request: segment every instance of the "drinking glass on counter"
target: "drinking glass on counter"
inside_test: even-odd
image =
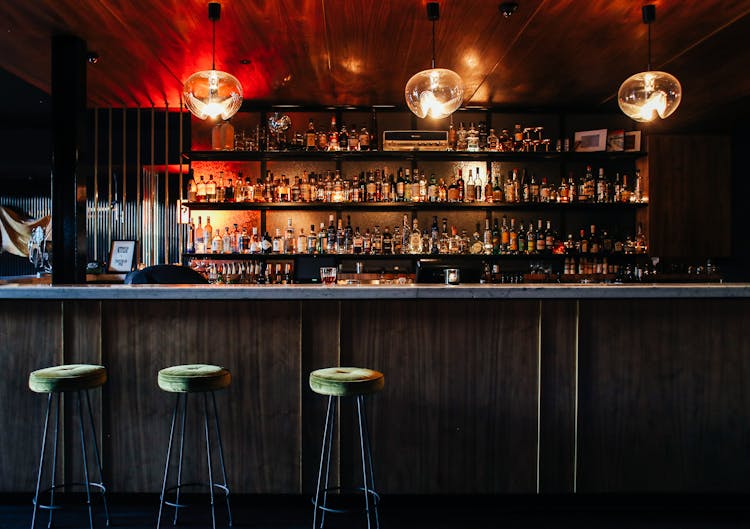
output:
[[[337,267],[320,267],[320,273],[321,281],[324,286],[331,286],[336,283],[337,273]]]

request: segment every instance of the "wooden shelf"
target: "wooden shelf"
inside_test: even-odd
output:
[[[223,202],[219,203],[207,202],[189,202],[182,204],[193,210],[246,210],[269,211],[279,210],[284,211],[292,210],[311,211],[465,211],[509,210],[519,211],[630,211],[646,207],[649,203],[585,203],[581,202],[572,204],[558,203],[496,203],[476,202],[472,203],[440,202],[292,202],[277,203],[257,202]]]

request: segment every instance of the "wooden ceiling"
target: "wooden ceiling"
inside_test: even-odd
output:
[[[217,27],[216,66],[240,78],[246,101],[342,105],[403,104],[403,88],[411,75],[430,66],[431,26],[426,17],[425,0],[225,0]],[[621,81],[646,67],[646,27],[641,20],[640,0],[518,0],[519,10],[507,20],[499,13],[500,0],[443,0],[436,30],[437,65],[453,69],[463,77],[467,91],[465,105],[612,107]],[[4,0],[0,6],[0,67],[48,92],[50,84],[50,39],[53,34],[66,33],[82,37],[101,60],[88,68],[88,96],[91,106],[178,107],[182,83],[194,71],[211,67],[211,29],[205,0]],[[670,121],[676,125],[710,121],[717,108],[750,108],[750,2],[746,0],[655,0],[658,16],[653,28],[653,67],[673,73],[683,83],[684,102]]]

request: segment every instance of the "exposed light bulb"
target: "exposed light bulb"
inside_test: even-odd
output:
[[[194,73],[186,82],[184,86],[184,101],[190,112],[200,119],[213,119],[220,118],[226,120],[232,117],[239,109],[242,103],[242,88],[240,82],[233,75],[217,70],[207,70]]]
[[[682,89],[678,80],[669,73],[658,71],[647,71],[638,73],[628,78],[621,86],[618,92],[618,103],[622,111],[631,118],[640,122],[649,122],[654,120],[658,117],[664,119],[671,115],[677,108],[681,102]]]
[[[451,70],[438,68],[419,72],[410,78],[405,88],[405,99],[410,110],[420,118],[431,117],[437,119],[449,116],[459,108],[463,101],[464,84],[459,75]]]

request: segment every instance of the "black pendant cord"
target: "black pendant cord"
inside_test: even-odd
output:
[[[432,20],[432,69],[436,68],[435,67],[435,20]]]
[[[214,19],[212,22],[212,70],[215,70],[215,26],[216,22]]]
[[[652,23],[650,22],[646,25],[648,25],[648,71],[652,71],[651,62],[651,27]]]

